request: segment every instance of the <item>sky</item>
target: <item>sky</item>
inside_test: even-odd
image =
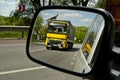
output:
[[[19,0],[0,0],[0,15],[4,16],[9,17],[10,13],[15,10],[19,8],[18,7]]]
[[[0,15],[5,16],[9,17],[8,16],[10,15],[11,11],[13,11],[17,9],[18,9],[18,5],[20,0],[0,0]],[[93,0],[91,0],[93,1],[95,1]],[[96,1],[98,0],[95,0]]]
[[[83,11],[67,10],[60,10],[57,9],[53,10],[45,10],[40,12],[39,15],[43,15],[42,16],[46,24],[46,20],[52,17],[57,15],[58,13],[57,20],[66,20],[71,21],[72,24],[76,26],[90,26],[90,25],[95,17],[96,15],[97,14]]]

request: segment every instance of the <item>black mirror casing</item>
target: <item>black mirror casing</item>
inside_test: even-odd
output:
[[[41,64],[54,69],[64,72],[75,75],[83,77],[87,78],[85,77],[91,78],[92,75],[96,75],[94,77],[98,79],[96,80],[100,80],[107,77],[109,73],[110,69],[109,66],[110,68],[110,64],[109,64],[112,59],[111,59],[113,43],[114,39],[113,41],[114,37],[114,21],[110,13],[104,10],[94,9],[93,8],[81,7],[65,6],[45,6],[47,7],[43,7],[38,10],[35,14],[32,21],[29,32],[27,40],[26,49],[27,55],[29,59],[39,64]],[[102,35],[101,34],[100,40],[97,46],[97,50],[94,52],[98,54],[96,58],[95,59],[96,61],[92,69],[89,73],[85,74],[82,74],[70,71],[56,67],[45,63],[37,60],[30,56],[29,51],[30,41],[33,28],[36,18],[40,11],[45,10],[48,9],[62,9],[77,10],[86,11],[96,13],[102,15],[105,21],[105,25]],[[101,70],[102,69],[104,70]]]
[[[106,11],[106,14],[108,18],[107,21],[106,25],[105,23],[105,28],[103,32],[103,38],[100,40],[102,40],[101,43],[101,45],[97,47],[99,47],[99,51],[98,56],[96,60],[96,62],[93,68],[93,70],[92,70],[95,77],[95,80],[97,79],[98,80],[114,80],[114,79],[111,75],[111,70],[112,66],[111,66],[113,62],[113,56],[114,54],[112,50],[114,43],[115,29],[115,22],[113,17],[110,13]]]

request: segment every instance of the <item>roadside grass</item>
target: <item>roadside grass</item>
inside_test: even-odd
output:
[[[22,33],[23,32],[10,31],[3,31],[5,32],[0,32],[0,38],[22,38]],[[28,32],[26,32],[28,31],[24,32],[24,37],[23,38],[27,38]]]

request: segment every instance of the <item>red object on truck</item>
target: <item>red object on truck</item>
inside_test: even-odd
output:
[[[115,45],[120,47],[120,0],[107,0],[106,3],[106,10],[108,10],[113,16],[114,17],[116,26],[115,27],[116,30],[115,35]]]

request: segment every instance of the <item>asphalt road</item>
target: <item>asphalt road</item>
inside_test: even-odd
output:
[[[0,80],[84,80],[79,77],[67,74],[51,69],[35,63],[29,60],[26,55],[25,49],[26,43],[25,45],[26,41],[27,40],[0,40]]]
[[[51,64],[55,66],[59,66],[58,67],[70,70],[74,70],[74,66],[75,66],[78,53],[80,46],[81,45],[75,44],[74,45],[72,49],[64,50],[56,48],[52,49],[46,49],[46,48],[45,44],[41,43],[42,44],[38,43],[40,44],[33,44],[30,49],[31,56],[38,60]]]
[[[71,75],[57,71],[46,67],[35,63],[29,60],[26,55],[25,48],[26,44],[26,40],[6,40],[2,39],[4,40],[0,40],[0,80],[84,80],[80,77],[79,77]],[[68,64],[66,64],[66,66],[70,65],[72,69],[72,65],[70,63],[73,62],[72,64],[74,63],[74,59],[73,61],[72,58],[68,58],[72,60],[66,61]],[[72,48],[74,49],[70,52],[73,54],[68,55],[71,57],[73,57],[76,53],[72,53],[77,50],[77,48]],[[112,70],[112,74],[113,73],[119,76],[120,72]],[[119,50],[118,48],[117,52]],[[55,52],[57,51],[56,49]],[[67,51],[66,53],[68,54]],[[117,49],[116,47],[115,49]]]

